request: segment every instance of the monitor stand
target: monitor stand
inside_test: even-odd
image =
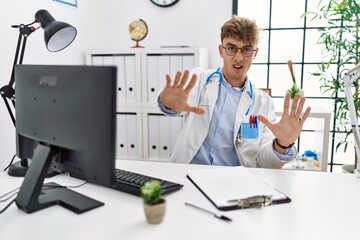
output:
[[[31,163],[16,199],[16,203],[19,208],[28,213],[30,213],[58,204],[76,213],[82,213],[105,204],[103,203],[71,190],[55,183],[48,183],[43,185],[43,182],[46,176],[53,157],[58,153],[57,149],[53,147],[40,144],[35,148],[34,156]]]

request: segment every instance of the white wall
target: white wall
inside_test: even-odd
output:
[[[218,56],[217,46],[220,42],[220,29],[223,23],[231,17],[232,5],[232,0],[181,0],[174,6],[167,8],[157,7],[148,0],[131,0],[124,6],[123,1],[108,0],[108,12],[115,12],[107,16],[107,25],[110,26],[107,37],[107,44],[113,48],[121,48],[133,46],[135,42],[131,40],[128,33],[128,25],[131,21],[141,18],[148,24],[149,32],[147,36],[140,44],[146,47],[155,47],[167,45],[181,45],[200,46],[209,49],[210,53],[210,65],[216,67],[222,63]]]
[[[181,45],[200,46],[209,49],[210,55],[210,66],[216,67],[221,65],[221,60],[218,56],[217,46],[220,42],[220,26],[231,17],[232,0],[181,0],[176,5],[169,8],[161,8],[154,5],[148,0],[78,0],[78,8],[73,8],[48,0],[29,1],[25,0],[11,0],[3,3],[0,9],[1,47],[0,62],[0,87],[9,83],[10,75],[19,31],[9,26],[22,23],[26,24],[31,23],[37,10],[42,9],[48,10],[56,20],[68,22],[77,28],[78,34],[73,44],[61,52],[53,53],[48,52],[43,42],[43,31],[39,29],[28,37],[27,45],[24,59],[24,63],[33,64],[85,64],[84,52],[93,49],[123,49],[135,45],[128,35],[128,24],[135,19],[141,18],[147,22],[149,29],[148,36],[140,44],[146,47],[156,47],[166,45]],[[15,131],[4,103],[0,99],[0,171],[10,162],[11,157],[15,154]]]

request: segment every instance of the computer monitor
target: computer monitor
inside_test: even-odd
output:
[[[42,184],[50,166],[57,172],[68,172],[72,176],[95,184],[110,186],[115,182],[115,145],[116,123],[116,67],[106,66],[76,66],[42,65],[16,65],[15,70],[16,98],[16,127],[17,137],[16,144],[18,157],[32,159],[31,163],[16,199],[17,206],[28,213],[36,211],[55,204],[59,204],[73,211],[81,213],[104,204],[54,183]]]

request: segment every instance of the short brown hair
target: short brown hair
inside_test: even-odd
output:
[[[233,15],[231,19],[225,23],[224,24],[221,29],[221,42],[223,42],[224,38],[229,37],[244,41],[244,43],[249,44],[253,44],[257,45],[259,41],[259,29],[255,21],[251,20],[247,18],[243,18],[235,15]]]

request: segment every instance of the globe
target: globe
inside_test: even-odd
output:
[[[143,47],[139,45],[139,41],[143,40],[147,35],[148,31],[148,29],[147,25],[145,21],[141,19],[137,19],[139,20],[132,21],[129,25],[129,33],[131,37],[132,40],[136,41],[136,45],[132,47]]]

